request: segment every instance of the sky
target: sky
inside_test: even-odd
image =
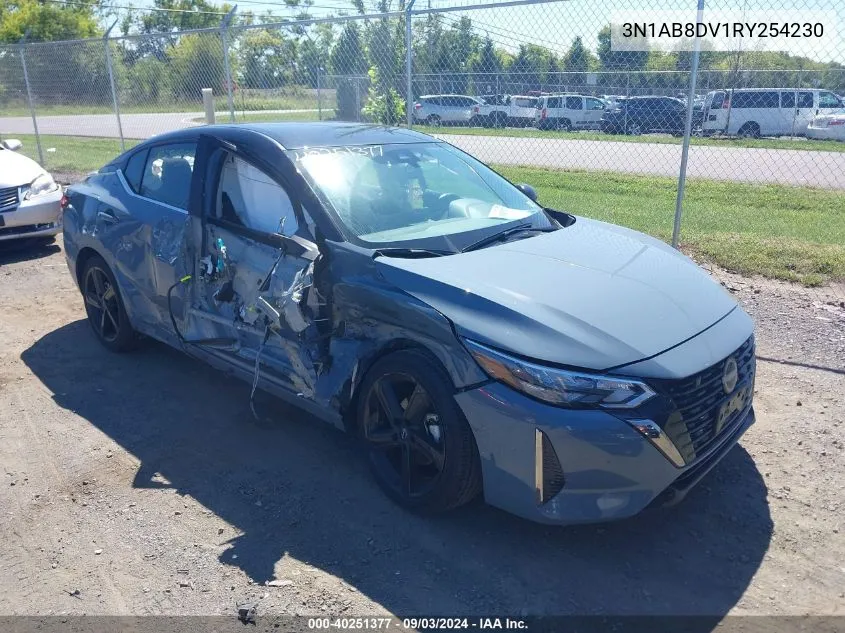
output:
[[[443,13],[445,24],[455,23],[462,16],[470,16],[477,31],[490,37],[499,46],[515,53],[520,44],[533,43],[564,54],[576,36],[581,36],[586,46],[595,52],[598,31],[609,22],[614,11],[631,11],[633,3],[625,0],[561,0],[549,3]],[[794,54],[804,54],[819,61],[838,61],[845,64],[845,0],[705,0],[705,19],[708,10],[787,11],[832,11],[836,18],[837,34],[833,40],[821,47],[806,40],[795,40],[787,50]],[[658,10],[688,12],[690,21],[695,21],[696,0],[638,0],[637,4],[645,13]],[[267,2],[263,0],[227,0],[238,5],[238,12],[250,10],[260,13],[270,10],[276,16],[289,18],[294,17],[299,10],[286,7],[281,0],[277,2]],[[342,11],[354,13],[350,0],[314,0],[314,5],[308,12],[315,17],[322,17]],[[479,0],[416,0],[415,9],[470,6],[480,4]],[[376,0],[364,0],[366,6],[376,12]],[[152,6],[152,0],[141,0],[136,6]]]

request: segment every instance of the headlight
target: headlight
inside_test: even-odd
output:
[[[561,406],[617,408],[634,408],[654,396],[655,392],[643,382],[626,378],[576,372],[539,365],[512,357],[467,339],[463,339],[464,344],[481,367],[491,378],[500,381],[525,394],[552,404]]]
[[[59,187],[48,173],[43,173],[33,180],[23,195],[24,200],[28,200],[37,196],[56,191]]]

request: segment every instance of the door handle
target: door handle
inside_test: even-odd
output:
[[[107,223],[113,224],[118,222],[119,220],[113,209],[108,208],[98,210],[98,218],[102,220]]]

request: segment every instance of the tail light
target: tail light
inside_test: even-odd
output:
[[[63,193],[60,203],[61,208],[64,209],[69,205],[69,198],[64,194]]]
[[[422,104],[418,102],[414,104],[415,111],[416,110],[418,110],[422,108]]]
[[[730,97],[726,96],[722,104],[722,109],[729,109],[730,107]]]
[[[828,126],[838,126],[845,125],[845,119],[832,119],[828,122]]]
[[[542,119],[546,119],[547,117],[547,110],[544,106],[544,108],[542,108],[540,118]]]

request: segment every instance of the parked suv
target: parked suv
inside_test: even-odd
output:
[[[534,124],[537,99],[536,97],[520,95],[492,95],[484,98],[485,104],[481,106],[480,111],[484,125],[490,127],[503,127],[507,126],[526,127]]]
[[[627,134],[636,135],[655,132],[666,132],[678,135],[683,133],[685,125],[686,107],[682,100],[670,97],[655,96],[628,97],[619,103],[617,107],[606,112],[601,121],[601,128],[603,132],[613,134]]]
[[[415,103],[413,117],[416,122],[423,122],[429,125],[437,126],[446,123],[461,123],[475,125],[481,123],[480,110],[484,102],[474,97],[463,95],[424,95]]]
[[[600,99],[588,96],[572,94],[542,96],[538,99],[535,117],[535,126],[540,129],[561,129],[565,130],[580,129],[598,129],[607,104]]]
[[[747,137],[794,135],[806,135],[808,126],[815,115],[834,114],[843,108],[842,99],[830,91],[814,89],[799,90],[789,89],[744,89],[740,90],[719,90],[708,93],[705,103],[703,129],[705,134],[719,133]]]

